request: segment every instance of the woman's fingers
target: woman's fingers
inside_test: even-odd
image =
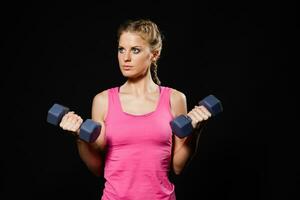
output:
[[[73,132],[78,132],[79,129],[83,121],[81,117],[73,112],[74,111],[71,111],[64,115],[59,125],[63,130],[65,130]]]
[[[195,106],[188,114],[188,115],[192,120],[192,125],[194,128],[198,125],[197,124],[210,118],[211,117],[211,113],[203,106]]]

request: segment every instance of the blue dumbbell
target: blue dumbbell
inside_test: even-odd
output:
[[[185,115],[181,115],[177,117],[170,122],[171,128],[173,133],[179,137],[182,138],[189,135],[193,131],[192,120],[189,116]],[[198,103],[199,107],[201,105],[205,106],[212,115],[213,116],[214,116],[223,111],[223,107],[220,101],[214,95],[210,95],[206,97]]]
[[[80,127],[79,136],[80,139],[87,142],[94,142],[98,137],[100,133],[101,128],[101,124],[90,119],[86,119],[81,125]],[[55,104],[49,109],[47,117],[47,122],[56,126],[58,125],[65,114],[69,112],[69,108],[66,107],[59,104]]]

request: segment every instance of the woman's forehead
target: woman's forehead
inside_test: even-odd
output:
[[[140,34],[131,32],[125,32],[121,34],[119,41],[119,45],[126,45],[141,46],[148,45],[146,40],[143,39]]]

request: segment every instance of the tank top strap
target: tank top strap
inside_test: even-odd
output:
[[[115,87],[108,89],[108,111],[107,118],[109,118],[112,113],[120,112],[119,111],[119,102],[117,98],[118,98],[118,87]]]
[[[157,112],[160,112],[161,109],[167,109],[171,114],[171,107],[170,100],[171,92],[171,88],[164,86],[160,86],[161,92],[160,100],[159,104],[160,104],[157,110]]]

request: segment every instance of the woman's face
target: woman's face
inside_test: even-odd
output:
[[[145,76],[154,58],[154,54],[151,51],[149,44],[141,37],[136,33],[127,32],[123,32],[125,33],[122,33],[119,39],[118,56],[119,65],[122,73],[125,77],[130,78],[137,78],[141,76]]]

